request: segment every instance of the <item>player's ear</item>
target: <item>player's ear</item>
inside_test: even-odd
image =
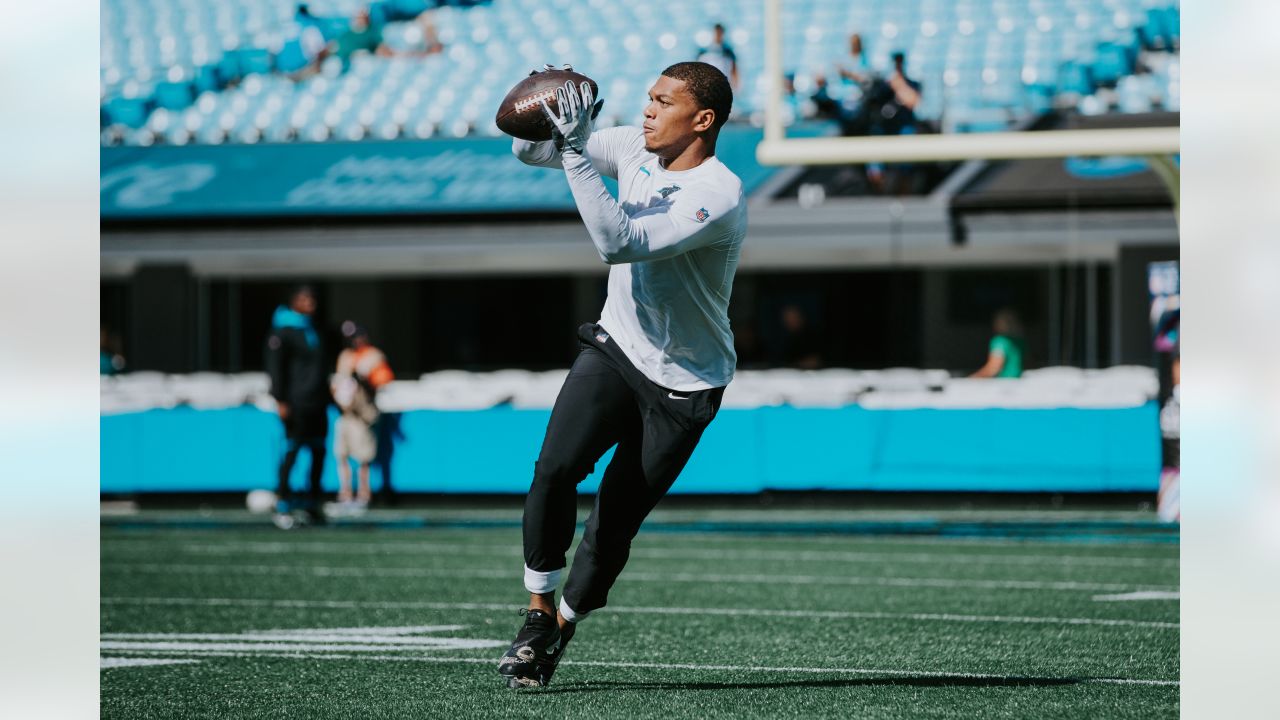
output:
[[[714,125],[715,119],[715,111],[708,108],[699,110],[694,119],[694,130],[698,132],[704,132],[710,129]]]

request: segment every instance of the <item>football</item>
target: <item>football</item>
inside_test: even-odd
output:
[[[598,97],[598,87],[595,81],[577,72],[570,70],[548,70],[530,75],[513,87],[504,98],[495,117],[496,126],[505,133],[517,138],[532,141],[543,141],[551,139],[552,126],[543,113],[541,102],[544,98],[553,111],[559,111],[555,90],[570,81],[577,83],[588,82],[594,94]]]

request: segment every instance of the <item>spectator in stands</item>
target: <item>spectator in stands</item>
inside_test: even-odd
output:
[[[384,56],[390,55],[391,51],[383,45],[381,28],[371,23],[368,6],[362,8],[353,16],[349,27],[328,45],[317,61],[317,66],[330,56],[338,57],[341,61],[344,71],[350,67],[351,57],[358,53],[373,53]]]
[[[850,38],[850,50],[849,55],[837,68],[839,77],[860,87],[864,86],[872,79],[872,71],[864,51],[861,37],[859,33],[851,33]]]
[[[739,84],[739,72],[735,53],[731,47],[725,40],[725,28],[722,24],[718,23],[713,26],[713,41],[708,45],[700,49],[695,59],[709,64],[717,68],[729,78],[732,90],[737,91]]]
[[[816,117],[840,121],[844,135],[860,135],[867,134],[865,127],[857,128],[861,107],[861,101],[874,76],[864,52],[861,37],[857,32],[850,35],[850,54],[835,64],[831,78],[835,81],[835,88],[824,71],[816,71],[813,77],[814,89],[810,97]]]
[[[998,311],[993,318],[993,328],[994,336],[990,342],[988,358],[985,364],[970,376],[976,378],[1016,378],[1022,375],[1025,350],[1020,321],[1015,311],[1010,308],[1005,308]]]
[[[326,33],[332,25],[327,25],[326,21],[312,14],[308,3],[300,3],[296,5],[295,14],[293,20],[299,30],[305,33],[312,31],[317,33],[323,43],[327,36]]]
[[[392,380],[394,376],[382,352],[371,344],[367,330],[350,321],[343,324],[343,333],[348,347],[339,354],[331,389],[336,404],[341,412],[335,428],[334,451],[339,481],[338,503],[345,510],[361,510],[367,507],[371,499],[370,466],[377,454],[377,442],[373,427],[380,415],[375,402],[377,389]],[[358,487],[353,500],[351,482],[351,459],[358,464]]]
[[[426,55],[438,54],[444,52],[444,45],[440,40],[436,26],[434,22],[433,12],[430,9],[419,14],[415,20],[421,29],[423,36],[423,49],[421,54]]]
[[[301,508],[312,522],[323,523],[324,517],[319,506],[328,422],[327,410],[330,398],[327,368],[320,336],[312,320],[316,307],[315,291],[308,285],[300,285],[290,293],[288,304],[276,308],[266,343],[265,366],[271,382],[270,393],[277,403],[277,411],[283,425],[286,439],[286,449],[278,469],[278,504],[276,520],[280,527],[292,527],[292,512]],[[310,457],[308,498],[301,503],[295,502],[290,486],[290,476],[298,455],[303,446],[308,449]]]
[[[312,15],[308,5],[304,3],[297,6],[292,26],[276,55],[275,61],[277,69],[296,80],[300,80],[317,72],[326,47],[325,26],[322,20]]]
[[[829,83],[825,75],[819,72],[813,76],[814,90],[810,98],[814,109],[814,117],[832,120],[842,120],[844,113],[843,104],[834,97]]]
[[[778,353],[777,364],[782,366],[803,369],[816,369],[822,365],[821,344],[821,337],[810,324],[806,315],[799,305],[791,303],[783,306],[780,316],[783,331]]]
[[[917,119],[914,112],[921,100],[921,84],[905,75],[905,53],[895,51],[892,55],[893,70],[881,84],[885,91],[878,93],[884,100],[878,105],[872,125],[872,134],[899,135],[917,133]],[[878,163],[868,165],[868,177],[874,187],[886,193],[900,195],[905,194],[915,178],[915,166],[903,163],[884,166]]]
[[[916,120],[914,111],[921,101],[921,83],[907,77],[904,70],[905,54],[900,51],[892,54],[893,70],[888,77],[887,84],[893,92],[892,104],[893,114],[885,117],[889,120],[888,134],[905,134],[914,133]]]

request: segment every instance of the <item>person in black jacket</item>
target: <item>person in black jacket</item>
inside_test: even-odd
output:
[[[302,285],[293,290],[287,306],[281,305],[276,309],[266,344],[265,364],[271,383],[270,393],[275,399],[286,436],[287,448],[278,469],[278,510],[275,522],[282,527],[292,527],[291,511],[296,509],[289,482],[290,475],[300,450],[305,446],[310,452],[309,494],[307,501],[298,505],[313,522],[324,522],[320,507],[321,484],[328,427],[327,407],[330,401],[329,377],[320,337],[311,319],[317,304],[311,286]]]

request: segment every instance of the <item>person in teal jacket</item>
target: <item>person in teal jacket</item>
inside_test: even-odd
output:
[[[275,400],[286,438],[286,448],[278,468],[278,506],[275,521],[282,528],[293,527],[292,512],[303,510],[312,523],[322,523],[324,519],[320,506],[322,489],[321,485],[328,430],[328,407],[331,401],[329,385],[329,364],[313,319],[316,308],[315,292],[309,285],[294,288],[287,305],[280,305],[274,313],[265,351],[265,367],[270,380],[270,394]],[[303,447],[310,451],[309,492],[305,499],[296,498],[290,486],[290,477],[296,460]]]
[[[990,342],[987,362],[970,376],[977,378],[1016,378],[1021,376],[1023,369],[1025,350],[1021,327],[1017,314],[1012,309],[1006,308],[996,312],[993,321],[993,329],[994,335]]]

